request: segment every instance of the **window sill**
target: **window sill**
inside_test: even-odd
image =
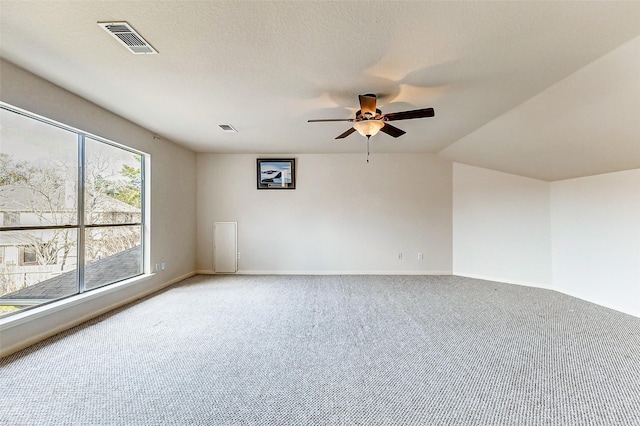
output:
[[[144,274],[119,282],[92,290],[85,293],[69,297],[21,312],[16,313],[5,318],[0,319],[0,331],[4,330],[32,321],[86,302],[140,283],[148,280],[156,274]]]

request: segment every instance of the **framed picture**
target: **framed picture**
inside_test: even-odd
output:
[[[285,159],[275,159],[267,158],[265,159],[257,159],[257,189],[296,189],[295,170],[295,158]]]

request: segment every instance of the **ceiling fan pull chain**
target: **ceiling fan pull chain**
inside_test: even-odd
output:
[[[369,158],[370,152],[369,145],[370,135],[368,135],[367,138],[367,164],[369,164]]]

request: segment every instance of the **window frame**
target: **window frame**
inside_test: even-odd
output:
[[[0,225],[0,232],[23,231],[34,231],[68,229],[76,229],[76,293],[57,298],[53,298],[32,306],[27,306],[15,312],[0,316],[0,319],[51,303],[121,283],[149,273],[146,260],[148,252],[148,229],[146,221],[149,213],[147,199],[149,190],[146,179],[146,168],[150,160],[150,155],[146,153],[88,132],[66,125],[0,101],[0,109],[23,116],[47,125],[56,127],[75,134],[77,138],[77,195],[76,210],[77,218],[75,224],[53,225],[27,225],[5,226],[4,219]],[[86,170],[86,138],[119,149],[140,157],[140,216],[138,222],[86,224],[85,194]],[[137,273],[112,281],[108,281],[101,285],[86,289],[84,276],[86,267],[84,254],[86,250],[85,230],[91,228],[118,227],[135,226],[140,228],[140,238],[139,269]],[[38,261],[34,262],[24,262],[25,250],[23,246],[18,253],[18,264],[22,266],[39,265]]]

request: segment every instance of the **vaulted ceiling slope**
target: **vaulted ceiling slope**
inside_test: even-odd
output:
[[[357,94],[376,93],[383,113],[426,107],[435,107],[436,118],[402,121],[397,125],[408,133],[396,140],[383,133],[372,139],[372,152],[436,152],[451,160],[546,180],[556,180],[640,167],[640,2],[490,2],[262,1],[0,1],[0,56],[19,66],[163,136],[199,152],[281,154],[363,152],[365,140],[356,133],[341,141],[333,138],[348,129],[349,123],[306,123],[309,118],[350,118],[358,107]],[[133,55],[96,24],[105,21],[126,21],[160,53],[156,55]],[[219,124],[232,124],[239,133],[222,132]]]

